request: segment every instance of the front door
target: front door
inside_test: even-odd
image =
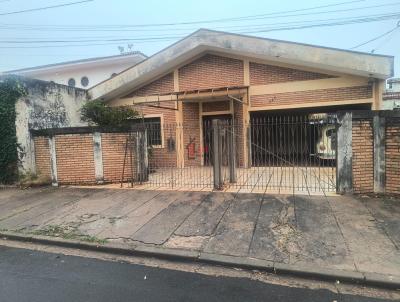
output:
[[[213,115],[211,116],[203,116],[203,151],[204,165],[207,166],[211,166],[213,163],[213,131],[212,124],[213,120],[217,120],[225,122],[230,122],[232,119],[231,115]]]

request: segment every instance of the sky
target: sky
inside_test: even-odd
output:
[[[200,28],[207,28],[264,37],[345,49],[349,49],[373,39],[378,39],[354,49],[358,51],[371,52],[395,56],[395,76],[400,77],[400,0],[305,0],[301,1],[281,0],[277,1],[243,0],[160,1],[152,0],[131,1],[117,0],[87,0],[73,5],[19,13],[13,12],[77,2],[80,0],[0,0],[0,71],[16,69],[66,61],[102,56],[115,55],[120,53],[118,46],[142,52],[149,56]],[[321,24],[335,24],[335,26],[321,26]]]

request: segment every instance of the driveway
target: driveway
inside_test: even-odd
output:
[[[0,190],[0,229],[26,233],[92,241],[96,242],[115,241],[129,245],[142,244],[201,251],[215,254],[250,257],[288,264],[311,265],[327,268],[396,275],[400,275],[400,200],[385,198],[358,198],[351,196],[304,196],[217,192],[188,192],[64,187],[22,190],[10,189]]]

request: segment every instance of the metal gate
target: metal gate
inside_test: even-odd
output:
[[[227,119],[215,119],[193,124],[145,125],[145,139],[136,140],[144,144],[133,151],[140,155],[135,157],[138,170],[135,182],[151,187],[181,189],[213,189],[250,192],[293,193],[306,194],[336,192],[336,145],[337,120],[335,115],[321,114],[312,115],[272,116],[251,119],[250,123],[244,126],[238,121]]]
[[[228,170],[224,169],[225,173],[229,172],[230,187],[244,191],[257,192],[286,193],[304,193],[308,194],[334,192],[336,191],[336,145],[337,120],[335,115],[318,114],[298,116],[270,116],[252,119],[249,125],[243,129],[236,125],[223,125],[224,131],[229,132],[232,137],[224,144],[229,147],[232,141],[235,145],[232,149],[235,154],[234,170],[231,165]],[[223,157],[228,158],[222,162],[227,162],[232,156],[223,152]],[[227,181],[227,173],[223,181]]]

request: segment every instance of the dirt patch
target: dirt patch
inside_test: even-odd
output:
[[[188,237],[184,236],[178,236],[174,235],[169,238],[169,239],[164,245],[165,247],[172,248],[178,248],[194,250],[201,250],[202,248],[209,238],[209,236],[192,236]]]

